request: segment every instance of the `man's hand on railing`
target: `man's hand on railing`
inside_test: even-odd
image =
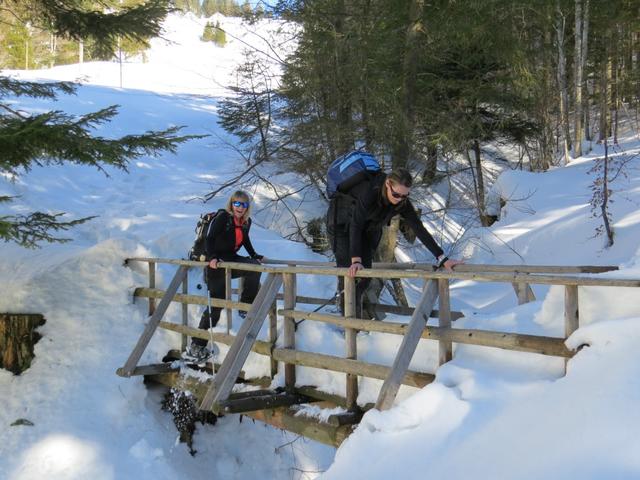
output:
[[[453,271],[453,267],[457,265],[464,264],[464,260],[448,259],[442,265],[445,269],[449,271]]]
[[[216,258],[215,258],[211,260],[210,261],[208,266],[213,269],[217,269],[220,263],[222,263],[221,261]]]
[[[364,267],[361,262],[357,261],[353,262],[349,268],[348,272],[348,276],[350,277],[354,277],[358,271],[364,269]]]

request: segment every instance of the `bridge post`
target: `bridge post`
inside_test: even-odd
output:
[[[344,278],[344,316],[348,318],[356,318],[356,312],[355,279],[346,275]],[[357,410],[358,384],[358,376],[353,374],[346,374],[346,398],[347,408],[352,411]],[[345,345],[346,347],[345,358],[350,359],[357,359],[357,330],[353,328],[345,328]]]
[[[565,308],[564,316],[565,322],[565,338],[567,338],[579,328],[579,306],[578,285],[566,285],[565,288],[565,300],[564,298]],[[569,359],[565,359],[565,373],[568,360]]]
[[[269,340],[271,345],[271,349],[272,353],[276,347],[277,335],[277,304],[275,300],[269,312]],[[278,369],[278,362],[270,355],[270,375],[272,379],[277,375]]]
[[[291,273],[283,273],[284,295],[284,309],[289,310],[294,310],[296,302],[296,275]],[[283,332],[284,336],[283,341],[283,348],[295,350],[295,331],[296,327],[294,318],[284,316]],[[285,385],[288,391],[292,391],[295,387],[296,377],[295,364],[285,364]]]
[[[148,266],[149,270],[149,289],[155,289],[156,285],[156,262],[149,262]],[[148,316],[152,316],[155,310],[155,306],[156,306],[154,298],[149,298],[148,311]]]
[[[230,301],[232,298],[232,273],[230,268],[225,268],[225,299]],[[231,308],[225,309],[227,321],[226,320],[227,334],[231,334],[230,333],[232,326],[232,317],[233,313]]]
[[[451,328],[450,292],[448,279],[439,279],[438,284],[439,294],[438,292],[439,304],[439,327],[444,328]],[[449,340],[439,340],[439,365],[441,365],[451,360],[452,360],[452,342]]]
[[[188,303],[182,303],[182,323],[184,327],[188,326]],[[184,278],[182,285],[182,293],[187,296],[188,292],[188,273]],[[186,351],[188,339],[186,334],[182,334],[181,339],[181,350]]]

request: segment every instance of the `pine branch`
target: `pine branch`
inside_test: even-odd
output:
[[[34,98],[38,98],[55,99],[59,93],[70,94],[75,94],[77,86],[70,82],[49,82],[45,83],[22,81],[15,80],[9,77],[4,76],[0,76],[0,97],[9,95],[20,96],[26,96]]]
[[[113,53],[119,38],[124,38],[136,41],[143,41],[148,38],[159,36],[162,30],[162,22],[167,14],[175,10],[170,4],[169,0],[151,0],[141,5],[130,7],[126,7],[117,12],[105,13],[94,10],[83,10],[79,7],[79,3],[73,0],[37,0],[36,4],[40,7],[40,13],[46,24],[50,25],[52,30],[59,35],[65,35],[75,40],[92,38],[96,40],[100,54]]]
[[[128,135],[118,139],[107,139],[103,137],[91,135],[91,130],[102,124],[111,120],[117,113],[117,106],[111,106],[101,110],[76,118],[59,111],[52,111],[25,118],[0,115],[0,149],[3,153],[0,163],[0,171],[16,174],[20,168],[30,170],[33,162],[39,166],[61,164],[65,162],[95,166],[103,171],[106,165],[125,170],[128,161],[143,155],[155,155],[165,150],[174,153],[178,145],[188,140],[203,137],[199,135],[177,136],[182,127],[173,127],[160,131],[148,131],[141,135]]]
[[[40,243],[67,243],[72,239],[53,236],[50,232],[66,231],[75,226],[86,222],[96,217],[92,216],[66,222],[57,221],[64,213],[53,214],[53,215],[41,212],[35,212],[26,216],[22,215],[14,216],[4,216],[0,217],[0,239],[6,242],[14,242],[24,247],[33,249],[38,248]],[[5,201],[8,197],[2,197],[0,201]]]

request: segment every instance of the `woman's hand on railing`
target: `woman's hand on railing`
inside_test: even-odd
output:
[[[220,263],[222,263],[221,261],[216,258],[215,258],[211,260],[210,261],[208,266],[213,269],[217,269]]]

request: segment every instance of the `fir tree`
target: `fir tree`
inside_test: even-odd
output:
[[[19,81],[0,75],[0,172],[15,177],[33,168],[66,163],[90,165],[104,171],[106,166],[126,170],[129,161],[140,156],[157,154],[163,151],[175,152],[177,145],[195,136],[179,136],[180,127],[172,127],[162,131],[148,131],[139,135],[127,135],[118,139],[109,139],[92,134],[94,128],[111,120],[117,114],[117,105],[81,116],[72,116],[56,110],[29,115],[17,109],[4,99],[8,97],[28,97],[54,100],[58,94],[74,94],[77,88],[69,82],[39,83]],[[49,24],[56,33],[77,39],[92,37],[102,51],[113,51],[119,37],[134,40],[143,40],[160,32],[160,24],[170,8],[166,1],[154,0],[136,7],[127,7],[115,13],[107,14],[92,10],[81,10],[73,0],[31,0],[31,20]],[[56,232],[64,231],[93,217],[65,221],[61,219],[62,213],[50,214],[42,212],[34,212],[27,215],[0,215],[0,240],[16,242],[26,247],[38,247],[42,242],[67,241],[56,236]],[[17,2],[0,0],[0,6],[10,8]],[[9,202],[11,197],[0,197],[0,202]]]

